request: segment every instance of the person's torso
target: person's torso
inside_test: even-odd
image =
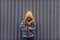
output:
[[[22,29],[23,37],[29,37],[27,38],[32,37],[34,36],[34,32],[33,34],[34,30],[29,30],[27,31],[25,30],[28,24],[27,25],[26,20],[25,22],[24,20]],[[32,24],[31,22],[30,27],[34,28],[34,22],[32,20]]]

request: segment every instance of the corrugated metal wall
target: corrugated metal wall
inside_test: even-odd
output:
[[[60,15],[60,0],[0,0],[0,40],[20,40],[20,27],[19,29],[20,25],[21,19],[22,21],[26,12],[27,11],[31,10],[33,12],[35,19],[37,22],[37,30],[38,28],[37,33],[37,40],[60,40],[60,17],[59,19]]]

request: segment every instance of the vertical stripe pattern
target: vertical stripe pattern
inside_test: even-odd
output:
[[[20,24],[23,19],[24,19],[26,11],[27,12],[28,11],[32,11],[33,13],[33,17],[34,15],[35,20],[37,23],[36,30],[37,28],[36,33],[36,40],[60,40],[60,0],[0,0],[0,40],[20,40]]]

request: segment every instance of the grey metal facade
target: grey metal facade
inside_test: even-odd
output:
[[[20,24],[23,19],[24,19],[24,16],[27,10],[28,12],[29,10],[33,12],[33,14],[37,23],[37,40],[60,40],[60,0],[0,0],[0,40],[20,40]]]

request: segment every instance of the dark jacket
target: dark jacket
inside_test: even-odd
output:
[[[22,34],[20,34],[24,37],[25,37],[29,38],[34,36],[34,33],[36,29],[36,22],[35,24],[34,19],[32,22],[30,26],[32,29],[33,30],[28,30],[28,33],[26,30],[26,26],[28,25],[24,19],[21,23],[21,27],[20,27]]]

